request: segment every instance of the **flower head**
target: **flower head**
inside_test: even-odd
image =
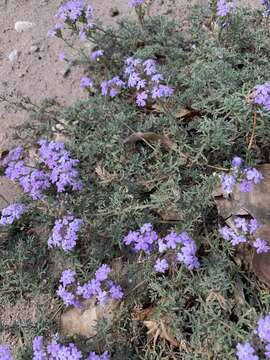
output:
[[[238,360],[259,360],[259,357],[255,354],[255,350],[254,349],[250,344],[250,343],[247,342],[243,344],[238,343],[236,348],[237,348],[236,354],[238,358]]]
[[[16,203],[12,204],[2,210],[2,216],[1,214],[0,224],[6,226],[4,225],[9,225],[13,224],[14,221],[20,219],[23,214],[27,211],[27,206],[21,203]]]
[[[169,267],[169,265],[166,259],[157,259],[155,264],[154,267],[156,272],[161,273],[165,273]]]

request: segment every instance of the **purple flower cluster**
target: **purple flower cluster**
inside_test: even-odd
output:
[[[136,102],[139,107],[144,107],[148,99],[152,98],[152,100],[159,98],[172,96],[174,90],[169,86],[164,85],[159,82],[164,81],[164,76],[158,73],[156,67],[156,62],[152,59],[150,59],[143,61],[140,59],[136,59],[131,57],[131,58],[126,59],[125,63],[124,72],[125,76],[127,79],[127,87],[134,90],[136,93]]]
[[[45,140],[41,140],[37,143],[40,145],[39,153],[41,161],[48,169],[40,170],[27,166],[23,159],[24,155],[24,151],[22,147],[14,148],[16,149],[10,151],[7,157],[5,157],[2,163],[5,168],[5,173],[8,178],[14,181],[18,180],[25,193],[30,195],[34,201],[44,198],[44,190],[48,189],[52,184],[56,185],[57,191],[61,192],[65,191],[66,187],[70,187],[74,190],[80,190],[82,186],[82,182],[79,179],[79,173],[76,167],[79,161],[71,158],[69,152],[65,150],[64,143],[53,142],[49,142]]]
[[[124,75],[125,81],[122,80],[117,76],[108,81],[104,80],[101,84],[101,91],[102,95],[107,96],[114,97],[118,95],[122,88],[129,89],[135,92],[136,98],[136,104],[140,107],[144,107],[149,99],[153,101],[159,98],[168,97],[173,94],[173,89],[169,86],[160,83],[165,79],[162,74],[157,73],[156,64],[155,60],[149,59],[144,61],[140,59],[136,59],[131,57],[131,58],[126,59],[124,69]]]
[[[85,0],[68,0],[65,4],[61,5],[57,12],[56,11],[55,18],[60,22],[55,25],[48,33],[49,37],[57,36],[61,37],[61,31],[64,27],[64,24],[75,26],[79,34],[81,40],[85,39],[87,35],[87,32],[95,27],[95,23],[93,21],[93,15],[94,11],[91,5],[86,4]]]
[[[239,217],[235,217],[234,224],[238,231],[236,232],[227,226],[225,226],[219,229],[219,232],[223,239],[231,242],[232,246],[236,246],[242,243],[247,243],[256,249],[257,254],[269,252],[270,248],[266,240],[260,238],[256,238],[255,241],[251,241],[250,237],[259,229],[261,225],[257,221],[256,219],[252,219],[248,222],[245,218]]]
[[[251,344],[247,342],[243,344],[239,343],[238,342],[236,349],[237,349],[236,354],[239,360],[259,360],[259,358],[255,353],[255,349],[250,345]]]
[[[258,326],[255,332],[253,333],[257,334],[262,344],[261,349],[263,345],[265,349],[265,354],[266,358],[270,358],[270,314],[265,317],[266,318],[261,318],[258,322]],[[237,349],[236,353],[238,360],[259,360],[259,357],[256,355],[254,347],[248,342],[243,343],[245,344],[238,343],[237,345]],[[258,343],[258,341],[255,342]]]
[[[41,140],[37,143],[41,146],[39,150],[40,157],[44,163],[50,170],[50,179],[51,183],[56,185],[57,191],[61,193],[65,191],[66,187],[71,187],[72,191],[81,190],[82,186],[82,182],[79,178],[79,172],[76,168],[79,162],[79,160],[71,158],[70,152],[65,149],[64,143],[60,142],[50,142],[45,140]]]
[[[129,0],[128,5],[129,8],[133,8],[141,5],[145,3],[145,0]]]
[[[263,106],[266,111],[270,111],[270,81],[269,81],[264,84],[255,86],[255,92],[254,90],[253,100],[255,104]]]
[[[27,211],[27,206],[21,203],[13,203],[2,210],[2,216],[1,214],[0,224],[4,226],[7,225],[13,224],[14,221],[20,219],[23,214]]]
[[[83,355],[82,353],[72,342],[67,345],[63,345],[59,343],[55,340],[51,341],[47,346],[44,345],[44,341],[42,336],[38,336],[34,338],[32,346],[33,348],[33,356],[32,360],[56,360],[60,359],[71,360],[83,360]],[[106,352],[102,355],[98,355],[92,351],[85,360],[109,360],[108,352]]]
[[[231,163],[231,171],[227,174],[223,173],[220,175],[221,179],[222,186],[225,193],[227,195],[231,194],[235,185],[240,181],[240,192],[250,192],[252,188],[252,184],[259,184],[263,179],[262,175],[256,168],[245,167],[242,158],[235,156]]]
[[[151,224],[144,224],[141,228],[136,231],[131,231],[124,237],[123,242],[126,246],[131,246],[133,251],[138,252],[143,252],[148,256],[152,253],[156,253],[163,254],[169,251],[175,253],[175,258],[176,262],[185,264],[190,271],[199,267],[199,262],[196,254],[197,248],[193,239],[185,232],[178,234],[175,232],[171,232],[163,238],[160,238],[156,231],[153,230]],[[168,270],[169,266],[168,260],[163,255],[163,258],[157,258],[154,267],[155,271],[159,273],[164,273]]]
[[[63,300],[66,307],[71,305],[79,308],[83,307],[79,299],[79,298],[83,298],[84,300],[88,300],[95,297],[100,305],[104,305],[109,298],[113,299],[118,300],[122,299],[124,294],[122,288],[116,283],[109,279],[109,275],[111,271],[110,267],[104,263],[95,273],[95,277],[83,285],[78,284],[75,279],[76,273],[71,270],[67,270],[63,271],[60,281],[60,285],[57,291],[57,295]]]
[[[228,15],[235,9],[235,5],[233,1],[222,0],[218,0],[217,5],[217,15],[220,17],[224,17]]]
[[[63,249],[63,250],[67,252],[73,250],[76,244],[78,237],[78,233],[83,223],[83,219],[76,218],[72,215],[68,214],[62,219],[56,220],[52,231],[52,234],[48,240],[48,244],[49,248],[55,247],[59,247]]]
[[[125,87],[125,83],[118,77],[120,76],[116,76],[111,79],[112,80],[106,81],[107,80],[102,81],[101,86],[101,91],[102,95],[106,96],[108,95],[113,98],[114,97],[118,95],[122,88],[123,89]]]
[[[83,89],[88,88],[92,88],[93,86],[93,82],[91,78],[89,77],[82,77],[80,83],[80,87]]]
[[[0,360],[13,360],[13,355],[12,357],[11,351],[8,345],[0,345]]]
[[[263,13],[263,15],[264,17],[268,17],[270,14],[270,4],[269,0],[262,0],[262,5],[263,5],[265,9]]]

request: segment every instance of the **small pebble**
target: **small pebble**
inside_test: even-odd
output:
[[[12,62],[15,62],[18,58],[19,54],[18,50],[14,49],[16,50],[14,50],[8,55],[8,59]]]
[[[17,21],[14,26],[15,30],[19,33],[23,32],[36,26],[36,24],[31,22],[23,21]]]
[[[32,45],[30,48],[30,53],[35,53],[40,51],[40,50],[39,46],[35,45]]]

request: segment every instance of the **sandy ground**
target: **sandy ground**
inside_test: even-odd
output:
[[[61,0],[0,0],[0,94],[12,94],[19,92],[31,98],[32,102],[39,104],[46,98],[53,98],[63,105],[71,104],[85,95],[79,87],[79,80],[83,73],[83,68],[74,67],[66,76],[66,64],[58,60],[58,52],[65,50],[65,46],[61,40],[47,38],[47,33],[54,23],[53,15],[61,3]],[[0,101],[0,151],[12,148],[14,144],[12,137],[12,127],[23,123],[29,117],[24,112],[12,109],[9,105]],[[128,0],[92,0],[91,3],[95,6],[97,16],[102,20],[105,25],[112,25],[125,16],[135,16],[127,6]],[[199,3],[206,4],[208,0],[157,0],[151,12],[156,12],[175,16],[180,19],[184,17],[189,7]],[[4,204],[1,194],[9,201],[13,201],[18,193],[18,189],[6,179],[0,178],[0,209]],[[34,28],[18,34],[14,28],[15,21],[29,21],[37,24]],[[239,5],[255,6],[260,5],[260,0],[240,0]],[[9,56],[13,51],[17,51],[17,56],[14,61],[10,61]],[[111,16],[112,9],[118,9],[119,13],[116,17]]]

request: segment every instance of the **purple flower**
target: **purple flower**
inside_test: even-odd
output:
[[[102,265],[101,265],[99,269],[95,272],[96,280],[99,281],[103,281],[107,279],[109,274],[111,271],[111,270],[109,266],[105,264],[104,264]]]
[[[236,169],[240,168],[243,162],[243,161],[240,157],[236,156],[232,159],[232,166],[235,170]]]
[[[64,287],[65,287],[75,282],[75,280],[76,272],[72,270],[68,269],[64,271],[63,271],[61,276],[60,281]]]
[[[269,16],[270,12],[270,4],[269,0],[262,0],[262,4],[265,8],[264,13],[263,11],[263,16],[265,17]]]
[[[33,200],[38,200],[43,198],[44,196],[43,191],[47,189],[51,186],[50,181],[50,177],[48,173],[42,170],[33,170],[29,175],[23,176],[19,179],[19,182],[23,189],[25,193],[30,195],[31,196]]]
[[[149,76],[156,74],[156,63],[153,59],[149,59],[143,62],[145,73]]]
[[[60,285],[56,293],[63,301],[66,307],[67,306],[75,305],[75,295],[70,292],[66,290],[64,286]]]
[[[132,73],[131,73],[128,79],[128,87],[131,88],[136,87],[137,84],[141,79],[138,73],[134,72]]]
[[[22,146],[20,146],[10,151],[9,152],[7,156],[2,160],[2,165],[5,167],[9,165],[12,162],[18,161],[23,156],[24,150]]]
[[[254,234],[261,226],[256,219],[251,219],[249,225],[249,230],[250,234]]]
[[[140,107],[144,107],[146,105],[146,101],[148,97],[147,93],[144,91],[142,92],[137,94],[136,101],[137,105]]]
[[[220,17],[224,17],[231,13],[235,8],[235,6],[233,2],[228,2],[225,0],[218,0],[217,5],[217,15]]]
[[[0,224],[4,226],[7,225],[13,224],[14,221],[20,219],[23,214],[27,211],[27,206],[21,203],[15,203],[13,204],[12,204],[2,210],[2,215],[0,220]]]
[[[233,191],[233,189],[237,181],[236,177],[234,175],[226,174],[222,174],[221,176],[221,180],[223,189],[226,194],[231,194]]]
[[[46,360],[48,359],[46,353],[43,343],[43,338],[42,336],[38,336],[36,337],[35,337],[32,344],[33,350],[33,360]]]
[[[106,291],[100,291],[97,295],[97,299],[99,304],[102,305],[104,305],[106,302],[108,298],[108,295]]]
[[[225,226],[219,229],[219,231],[220,235],[222,236],[224,240],[229,241],[236,235],[234,231],[227,226]]]
[[[191,241],[183,246],[181,249],[181,252],[177,253],[177,261],[185,264],[189,270],[193,270],[199,267],[200,265],[198,259],[196,255],[197,248],[196,244],[192,238]]]
[[[258,334],[261,340],[265,341],[269,343],[270,341],[270,315],[267,315],[266,317],[259,320],[258,323]]]
[[[245,174],[248,181],[254,181],[255,185],[256,184],[260,183],[263,179],[263,177],[261,173],[257,170],[254,168],[250,168],[245,170]]]
[[[90,77],[82,77],[80,83],[80,87],[83,89],[91,87],[93,87],[93,83]]]
[[[247,221],[243,218],[239,217],[236,217],[234,221],[236,228],[240,229],[241,230],[245,233],[248,232],[248,225]]]
[[[78,286],[77,289],[76,293],[77,295],[81,295],[85,300],[89,299],[93,296],[99,294],[97,293],[101,292],[101,284],[98,280],[94,279],[91,279],[90,281],[85,284],[81,286]]]
[[[79,178],[79,172],[76,168],[80,160],[70,158],[70,152],[65,149],[64,143],[58,142],[49,142],[45,140],[41,140],[38,142],[40,146],[39,153],[42,160],[45,164],[51,171],[50,177],[50,181],[55,184],[58,192],[64,192],[66,189],[66,187],[70,187],[74,190],[81,190],[82,186],[82,182]]]
[[[162,85],[158,85],[160,86],[155,86],[152,91],[152,95],[153,99],[164,97],[168,97],[174,94],[172,93],[174,92],[172,88],[168,86]]]
[[[241,243],[245,243],[247,240],[245,236],[241,234],[242,235],[236,235],[236,234],[232,237],[231,242],[232,246],[236,246],[240,244]]]
[[[164,80],[164,76],[161,74],[154,74],[153,76],[152,74],[151,80],[155,83],[159,83],[159,82]]]
[[[253,246],[256,250],[257,254],[266,253],[270,250],[270,246],[269,248],[267,241],[259,238],[256,238],[255,242],[253,242]]]
[[[251,181],[243,180],[242,181],[240,185],[240,191],[243,192],[250,192],[252,189],[252,183]]]
[[[159,273],[165,273],[169,267],[169,265],[166,259],[157,259],[155,264],[154,267],[155,271]]]
[[[62,36],[61,31],[64,27],[64,26],[65,25],[57,23],[59,24],[55,24],[53,28],[50,30],[48,32],[47,36],[50,37],[60,37]]]
[[[110,360],[108,352],[107,351],[105,352],[101,355],[97,355],[97,354],[93,352],[92,351],[89,355],[86,360]]]
[[[259,360],[259,357],[255,354],[255,350],[254,349],[250,344],[250,343],[247,342],[243,344],[238,343],[236,349],[237,349],[236,354],[238,358],[238,360]]]
[[[0,345],[0,360],[13,360],[13,355],[12,357],[11,351],[8,345]]]
[[[56,247],[60,247],[67,252],[73,250],[76,244],[78,237],[78,233],[83,223],[82,219],[75,218],[73,215],[67,215],[62,219],[56,221],[53,228],[52,234],[48,240],[48,244],[49,248]]]
[[[91,60],[95,61],[97,60],[104,55],[104,51],[102,50],[97,50],[93,52],[92,52],[91,56]]]
[[[118,285],[114,283],[110,283],[109,291],[112,298],[116,300],[119,300],[123,298],[124,294],[122,289],[121,286]]]
[[[71,0],[60,6],[60,7],[57,12],[56,11],[55,17],[60,20],[65,21],[69,20],[73,22],[76,22],[79,17],[83,14],[84,6],[84,0]]]
[[[253,102],[258,105],[262,105],[266,111],[270,111],[270,81],[264,84],[255,86],[254,96],[253,97]],[[270,12],[270,7],[269,10]]]
[[[270,358],[270,344],[268,344],[270,343],[266,344],[265,349],[265,354],[267,358]]]
[[[133,8],[137,6],[141,5],[145,3],[145,0],[129,0],[128,5],[129,8]]]

